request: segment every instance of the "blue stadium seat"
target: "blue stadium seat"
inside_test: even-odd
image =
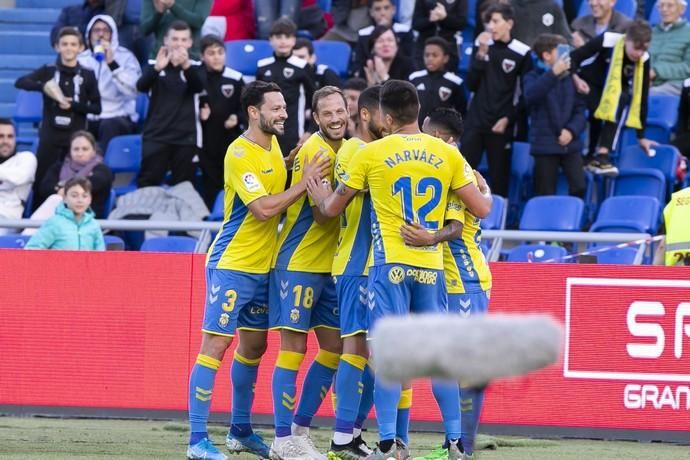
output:
[[[579,231],[582,224],[584,208],[584,204],[583,200],[577,197],[552,195],[554,196],[540,196],[532,198],[526,204],[520,221],[519,230],[548,231]]]
[[[652,157],[648,156],[639,145],[632,145],[623,149],[618,161],[618,166],[619,170],[624,170],[636,168],[651,168],[659,170],[665,176],[666,180],[667,196],[670,197],[675,183],[677,164],[680,154],[674,146],[670,145],[658,145],[652,148],[656,151],[656,155]]]
[[[661,18],[656,2],[655,2],[651,9],[649,16],[649,23],[653,26],[661,22]],[[690,21],[690,8],[686,8],[685,15],[686,20]]]
[[[43,100],[42,93],[38,92],[19,90],[16,95],[16,104],[13,119],[18,123],[37,123],[41,120],[42,116]]]
[[[0,70],[23,70],[22,74],[32,71],[42,66],[42,65],[51,63],[55,61],[55,54],[31,54],[27,55],[21,54],[4,54],[0,60]]]
[[[109,166],[114,174],[113,189],[117,196],[124,194],[136,189],[136,176],[140,169],[141,157],[141,135],[124,135],[112,138],[107,148],[104,159],[105,164]]]
[[[317,40],[313,42],[314,50],[318,64],[325,64],[337,73],[341,77],[343,78],[347,77],[351,53],[351,49],[349,45],[343,42],[324,40]]]
[[[17,8],[62,8],[66,6],[70,6],[75,4],[74,0],[16,0],[16,4]]]
[[[49,30],[59,17],[60,11],[57,6],[46,6],[43,8],[24,8],[17,5],[17,8],[2,8],[2,22],[22,25],[27,24],[34,24],[39,23],[44,24],[43,30]],[[70,4],[74,4],[73,0]]]
[[[332,5],[332,0],[318,0],[318,4],[322,11],[326,12],[326,13],[331,11]]]
[[[558,259],[568,256],[567,252],[563,247],[539,244],[528,244],[515,247],[508,253],[507,262],[541,262],[553,259]]]
[[[507,206],[507,200],[499,195],[493,195],[493,205],[490,214],[485,218],[480,220],[481,229],[493,229],[491,230],[505,229]]]
[[[618,248],[612,249],[595,254],[597,258],[597,263],[602,264],[620,264],[629,265],[634,264],[638,251],[638,249],[631,247],[626,247],[624,248]]]
[[[208,221],[222,221],[224,217],[224,192],[223,190],[218,193],[215,200],[210,214],[207,218]]]
[[[142,129],[148,112],[148,108],[149,102],[148,94],[144,93],[138,93],[136,101],[136,111],[139,117],[137,123]]]
[[[30,237],[25,235],[15,234],[9,234],[7,235],[0,235],[0,248],[13,249],[22,249],[26,244]]]
[[[167,236],[165,237],[156,237],[145,240],[141,246],[140,251],[147,252],[163,252],[186,253],[193,253],[197,244],[197,240],[191,237],[185,236]]]
[[[527,197],[531,196],[533,188],[532,181],[534,166],[534,158],[530,153],[531,147],[529,143],[519,142],[514,142],[513,146],[511,164],[511,170],[508,200],[510,208],[508,214],[511,224],[515,224],[521,212]]]
[[[625,169],[620,172],[619,176],[615,177],[611,188],[611,196],[639,195],[656,197],[661,202],[665,202],[667,190],[666,185],[666,180],[663,174],[658,170],[650,168],[634,168],[632,169]]]
[[[465,76],[468,72],[470,67],[472,55],[473,43],[470,41],[463,41],[458,50],[459,55],[458,70],[460,75]]]
[[[0,31],[0,53],[21,54],[36,54],[43,55],[52,53],[54,50],[50,45],[50,39],[49,28],[44,31]]]
[[[0,103],[8,102],[9,103],[15,103],[17,90],[14,86],[14,79],[8,78],[0,78]]]
[[[104,218],[107,218],[114,208],[116,203],[117,195],[114,189],[112,187],[109,194],[104,204]]]
[[[677,121],[679,101],[679,97],[668,95],[651,95],[648,100],[648,116],[646,121],[644,134],[646,138],[656,141],[662,144],[668,144]],[[621,148],[637,144],[636,130],[626,127],[623,131],[620,143]]]
[[[613,232],[632,233],[637,232],[654,234],[658,226],[660,210],[660,204],[659,200],[653,197],[643,196],[613,196],[604,200],[601,206],[596,220],[591,226],[590,231],[595,232]]]
[[[105,244],[106,246],[106,250],[116,250],[125,251],[125,243],[123,239],[117,236],[113,235],[104,235]]]
[[[617,0],[614,9],[630,18],[634,18],[637,7],[637,2],[634,0]],[[585,15],[591,15],[591,10],[589,5],[587,1],[585,0],[580,5],[577,17],[587,16]]]
[[[226,64],[230,67],[240,72],[244,75],[255,76],[257,67],[257,61],[264,58],[272,56],[273,51],[268,41],[264,40],[237,40],[225,42],[226,58]]]

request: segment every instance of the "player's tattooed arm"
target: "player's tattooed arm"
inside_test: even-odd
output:
[[[340,215],[344,210],[349,202],[359,191],[341,184],[338,185],[335,192],[331,190],[330,185],[312,177],[307,180],[307,190],[319,211],[323,216],[331,218]]]
[[[418,247],[434,245],[443,242],[460,238],[463,226],[460,222],[453,220],[449,220],[441,230],[433,232],[416,222],[410,222],[400,227],[400,233],[406,245]]]

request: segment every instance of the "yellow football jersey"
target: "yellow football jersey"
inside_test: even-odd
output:
[[[281,151],[275,135],[272,140],[271,150],[267,151],[241,135],[228,148],[224,161],[225,190],[224,205],[224,220],[221,228],[208,251],[206,262],[208,268],[228,269],[257,274],[263,274],[269,272],[278,234],[277,229],[280,216],[261,222],[249,211],[248,204],[264,196],[277,194],[284,191],[287,173]]]
[[[394,134],[366,145],[354,155],[346,172],[340,179],[346,186],[362,191],[368,185],[372,203],[372,239],[373,265],[396,263],[431,269],[443,269],[443,246],[413,247],[405,245],[400,233],[400,227],[406,222],[414,221],[431,230],[438,230],[443,226],[449,190],[461,188],[471,182],[472,170],[457,149],[432,136],[420,133],[411,135]]]
[[[337,250],[333,259],[332,272],[333,276],[342,275],[359,276],[368,274],[368,261],[371,245],[371,201],[368,193],[360,192],[355,195],[341,216]],[[350,161],[355,153],[367,144],[354,136],[343,143],[336,156],[335,173],[336,181],[340,182],[339,177],[345,176]]]
[[[480,219],[473,215],[459,199],[450,192],[449,196],[445,220],[455,220],[463,224],[463,228],[461,238],[444,243],[444,268],[448,293],[478,293],[491,289],[492,283],[492,276],[486,259],[481,249],[481,234]],[[476,180],[473,176],[472,180],[476,185]]]
[[[288,208],[286,218],[279,237],[278,248],[276,254],[275,267],[280,269],[314,273],[330,273],[333,258],[336,248],[338,236],[338,218],[331,219],[323,225],[318,224],[313,218],[312,208],[314,204],[310,197],[306,194]],[[331,164],[335,164],[336,155],[334,151],[323,138],[319,132],[311,135],[300,149],[295,159],[292,174],[292,185],[302,180],[302,166],[306,159],[310,159],[320,152],[330,158]],[[334,184],[333,167],[325,177]]]

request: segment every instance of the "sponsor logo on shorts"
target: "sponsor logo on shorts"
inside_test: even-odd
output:
[[[432,270],[416,269],[408,269],[406,275],[407,277],[413,277],[417,283],[435,285],[437,281],[438,272]]]
[[[389,271],[388,277],[390,282],[394,284],[398,284],[402,282],[404,280],[405,276],[405,272],[403,268],[398,266],[393,266]]]

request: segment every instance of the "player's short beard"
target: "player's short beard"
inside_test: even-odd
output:
[[[375,140],[380,139],[383,137],[383,131],[381,127],[376,125],[377,124],[371,118],[367,123],[367,129]]]
[[[327,139],[333,141],[339,141],[343,139],[346,133],[346,129],[343,133],[343,135],[337,138],[331,136],[326,128],[322,129],[320,129],[321,134]],[[343,122],[346,124],[347,126],[347,122]]]
[[[284,128],[283,132],[279,132],[277,128],[273,124],[268,122],[266,118],[261,114],[259,114],[259,127],[261,131],[267,134],[272,135],[277,135],[279,136],[284,134]]]

